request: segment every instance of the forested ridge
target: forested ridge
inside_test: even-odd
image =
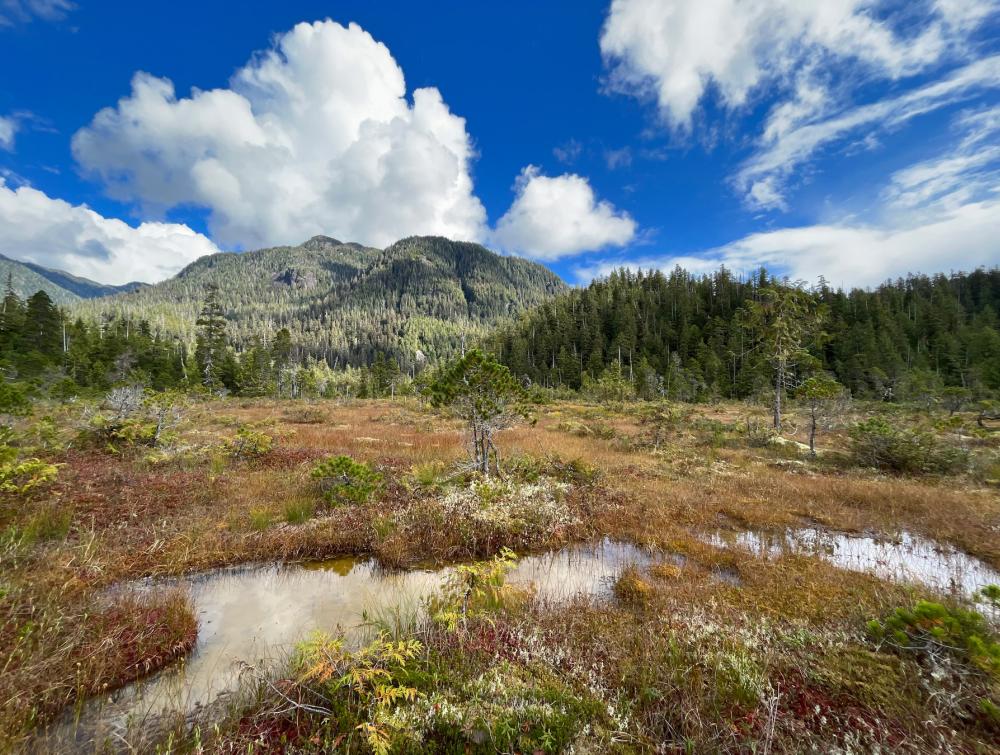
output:
[[[196,333],[196,322],[208,285],[217,286],[231,342],[238,351],[259,341],[270,343],[281,329],[288,329],[298,357],[310,356],[337,367],[371,364],[380,352],[396,358],[403,370],[451,356],[464,341],[483,337],[491,326],[567,289],[558,277],[540,265],[521,259],[499,256],[479,245],[432,237],[411,237],[382,250],[320,236],[297,247],[282,247],[243,253],[223,253],[199,259],[170,280],[131,293],[72,304],[70,315],[91,322],[122,320],[147,323],[151,332],[193,345]]]
[[[6,282],[9,288],[25,300],[38,291],[45,291],[54,302],[61,305],[66,305],[81,299],[113,295],[121,292],[134,290],[143,284],[134,283],[118,286],[103,284],[29,262],[16,260],[0,254],[0,282]]]
[[[773,370],[756,334],[750,310],[764,290],[785,285],[762,270],[751,279],[740,279],[725,269],[700,277],[678,268],[669,273],[619,271],[544,304],[493,336],[488,344],[515,374],[543,386],[579,388],[611,368],[622,372],[640,394],[689,400],[746,397],[773,385]],[[817,306],[818,326],[805,345],[813,358],[808,369],[829,371],[856,396],[887,399],[912,397],[947,385],[988,392],[1000,388],[1000,270],[979,270],[970,273],[932,276],[916,275],[885,283],[873,290],[835,290],[822,281],[806,293]]]

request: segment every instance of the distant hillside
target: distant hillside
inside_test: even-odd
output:
[[[751,279],[738,279],[725,269],[701,277],[677,268],[669,273],[620,271],[554,298],[493,335],[487,342],[515,374],[539,384],[578,388],[620,360],[621,369],[644,397],[664,396],[681,400],[747,397],[772,385],[773,369],[748,326],[747,308],[765,286],[781,283],[763,271]],[[824,309],[823,337],[809,346],[818,366],[833,373],[856,396],[876,398],[915,398],[950,386],[979,392],[1000,390],[1000,268],[949,275],[912,275],[869,290],[833,290],[824,283],[813,292]]]
[[[175,334],[189,342],[194,340],[196,318],[209,284],[218,285],[234,343],[239,349],[257,339],[270,340],[279,329],[287,326],[297,347],[334,365],[369,363],[380,350],[397,356],[406,368],[422,355],[430,360],[452,354],[462,342],[483,335],[493,324],[532,307],[568,289],[558,277],[540,265],[521,259],[500,256],[481,246],[434,237],[410,237],[381,250],[318,235],[298,247],[280,247],[244,253],[221,253],[197,260],[171,279],[133,292],[74,304],[73,313],[91,319],[111,315],[147,320],[154,331]]]
[[[103,284],[29,262],[23,262],[0,255],[0,284],[5,286],[9,276],[14,289],[23,300],[40,290],[46,291],[55,303],[62,306],[79,300],[105,296],[133,290],[144,285],[139,283],[132,283],[121,286],[115,286]]]

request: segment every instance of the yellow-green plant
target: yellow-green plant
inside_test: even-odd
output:
[[[19,450],[9,444],[10,436],[9,432],[0,433],[0,493],[5,494],[24,495],[38,487],[52,481],[58,473],[58,466],[33,457],[29,458],[21,458]]]
[[[428,614],[434,622],[452,632],[464,627],[467,621],[472,618],[487,616],[506,610],[514,604],[522,594],[507,582],[508,575],[516,567],[517,557],[509,548],[505,548],[490,561],[455,567],[447,577],[439,593],[427,599]]]
[[[395,641],[383,634],[366,646],[352,653],[345,649],[344,638],[317,631],[298,646],[296,661],[300,684],[318,687],[331,703],[346,702],[348,709],[361,720],[356,727],[364,736],[368,745],[376,755],[386,755],[390,752],[393,733],[399,726],[391,717],[392,710],[401,702],[413,702],[419,695],[418,690],[401,682],[408,663],[414,660],[424,647],[418,640],[411,638]]]
[[[237,431],[236,435],[229,443],[229,448],[234,458],[243,460],[262,457],[271,451],[273,444],[273,437],[249,425],[241,425]]]

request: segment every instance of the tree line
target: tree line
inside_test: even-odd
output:
[[[687,401],[747,398],[788,381],[790,387],[817,372],[830,373],[856,397],[890,400],[918,399],[951,388],[987,394],[1000,389],[1000,270],[979,270],[966,274],[906,277],[871,289],[833,289],[824,279],[811,289],[775,278],[762,269],[749,278],[739,278],[724,268],[710,275],[696,276],[678,267],[668,273],[620,270],[544,304],[489,337],[489,348],[523,381],[554,388],[615,390],[615,384],[646,398],[664,397]],[[775,320],[775,307],[789,310]]]
[[[774,278],[763,270],[744,280],[724,269],[699,277],[678,268],[669,273],[619,271],[584,288],[562,294],[485,337],[482,343],[524,385],[587,391],[615,399],[632,396],[690,401],[745,398],[767,393],[775,405],[775,425],[780,425],[782,395],[819,373],[833,377],[856,397],[886,400],[941,400],[951,404],[969,397],[994,395],[1000,388],[1000,270],[983,270],[948,276],[910,276],[870,290],[835,290],[822,281],[811,289]],[[157,389],[190,388],[252,396],[350,395],[379,396],[412,392],[429,379],[430,365],[405,364],[390,351],[375,349],[361,365],[337,368],[302,347],[288,328],[246,337],[241,343],[232,338],[233,323],[217,285],[204,286],[192,340],[152,327],[147,319],[108,315],[96,321],[71,317],[42,290],[23,301],[9,284],[0,309],[0,366],[8,381],[21,381],[54,396],[130,383]]]
[[[394,359],[380,352],[370,366],[334,370],[324,360],[314,358],[297,347],[288,329],[280,329],[268,340],[257,336],[240,350],[234,347],[217,286],[209,285],[199,312],[193,348],[183,338],[152,329],[147,320],[108,316],[95,323],[80,318],[72,319],[43,289],[22,301],[9,280],[0,309],[0,369],[7,385],[16,385],[28,392],[64,398],[86,391],[101,392],[121,384],[140,385],[159,391],[170,389],[194,390],[250,396],[302,397],[328,395],[381,396],[408,392],[412,384]]]

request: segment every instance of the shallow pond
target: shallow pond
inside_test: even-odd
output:
[[[317,629],[333,632],[340,628],[356,642],[361,634],[366,616],[385,615],[395,610],[405,615],[419,610],[422,599],[439,588],[450,569],[385,572],[374,561],[346,558],[313,563],[263,566],[217,570],[177,580],[145,581],[125,589],[145,590],[181,584],[189,589],[199,621],[197,646],[183,661],[108,696],[87,701],[80,713],[56,723],[45,738],[57,749],[86,749],[94,741],[117,741],[127,728],[142,728],[141,721],[165,712],[187,714],[219,699],[238,685],[241,662],[281,659],[307,634]],[[654,559],[649,552],[630,544],[606,540],[599,543],[569,546],[561,550],[520,559],[508,580],[515,585],[533,585],[539,600],[558,602],[580,595],[600,598],[609,594],[615,577],[629,564],[647,565]]]
[[[1000,584],[1000,573],[981,561],[950,546],[905,532],[893,539],[833,532],[816,528],[804,528],[780,533],[765,533],[750,531],[715,533],[707,538],[708,542],[718,547],[740,547],[765,558],[773,558],[785,553],[800,553],[817,556],[841,568],[871,573],[883,579],[906,583],[920,583],[938,592],[967,598],[987,584]]]

